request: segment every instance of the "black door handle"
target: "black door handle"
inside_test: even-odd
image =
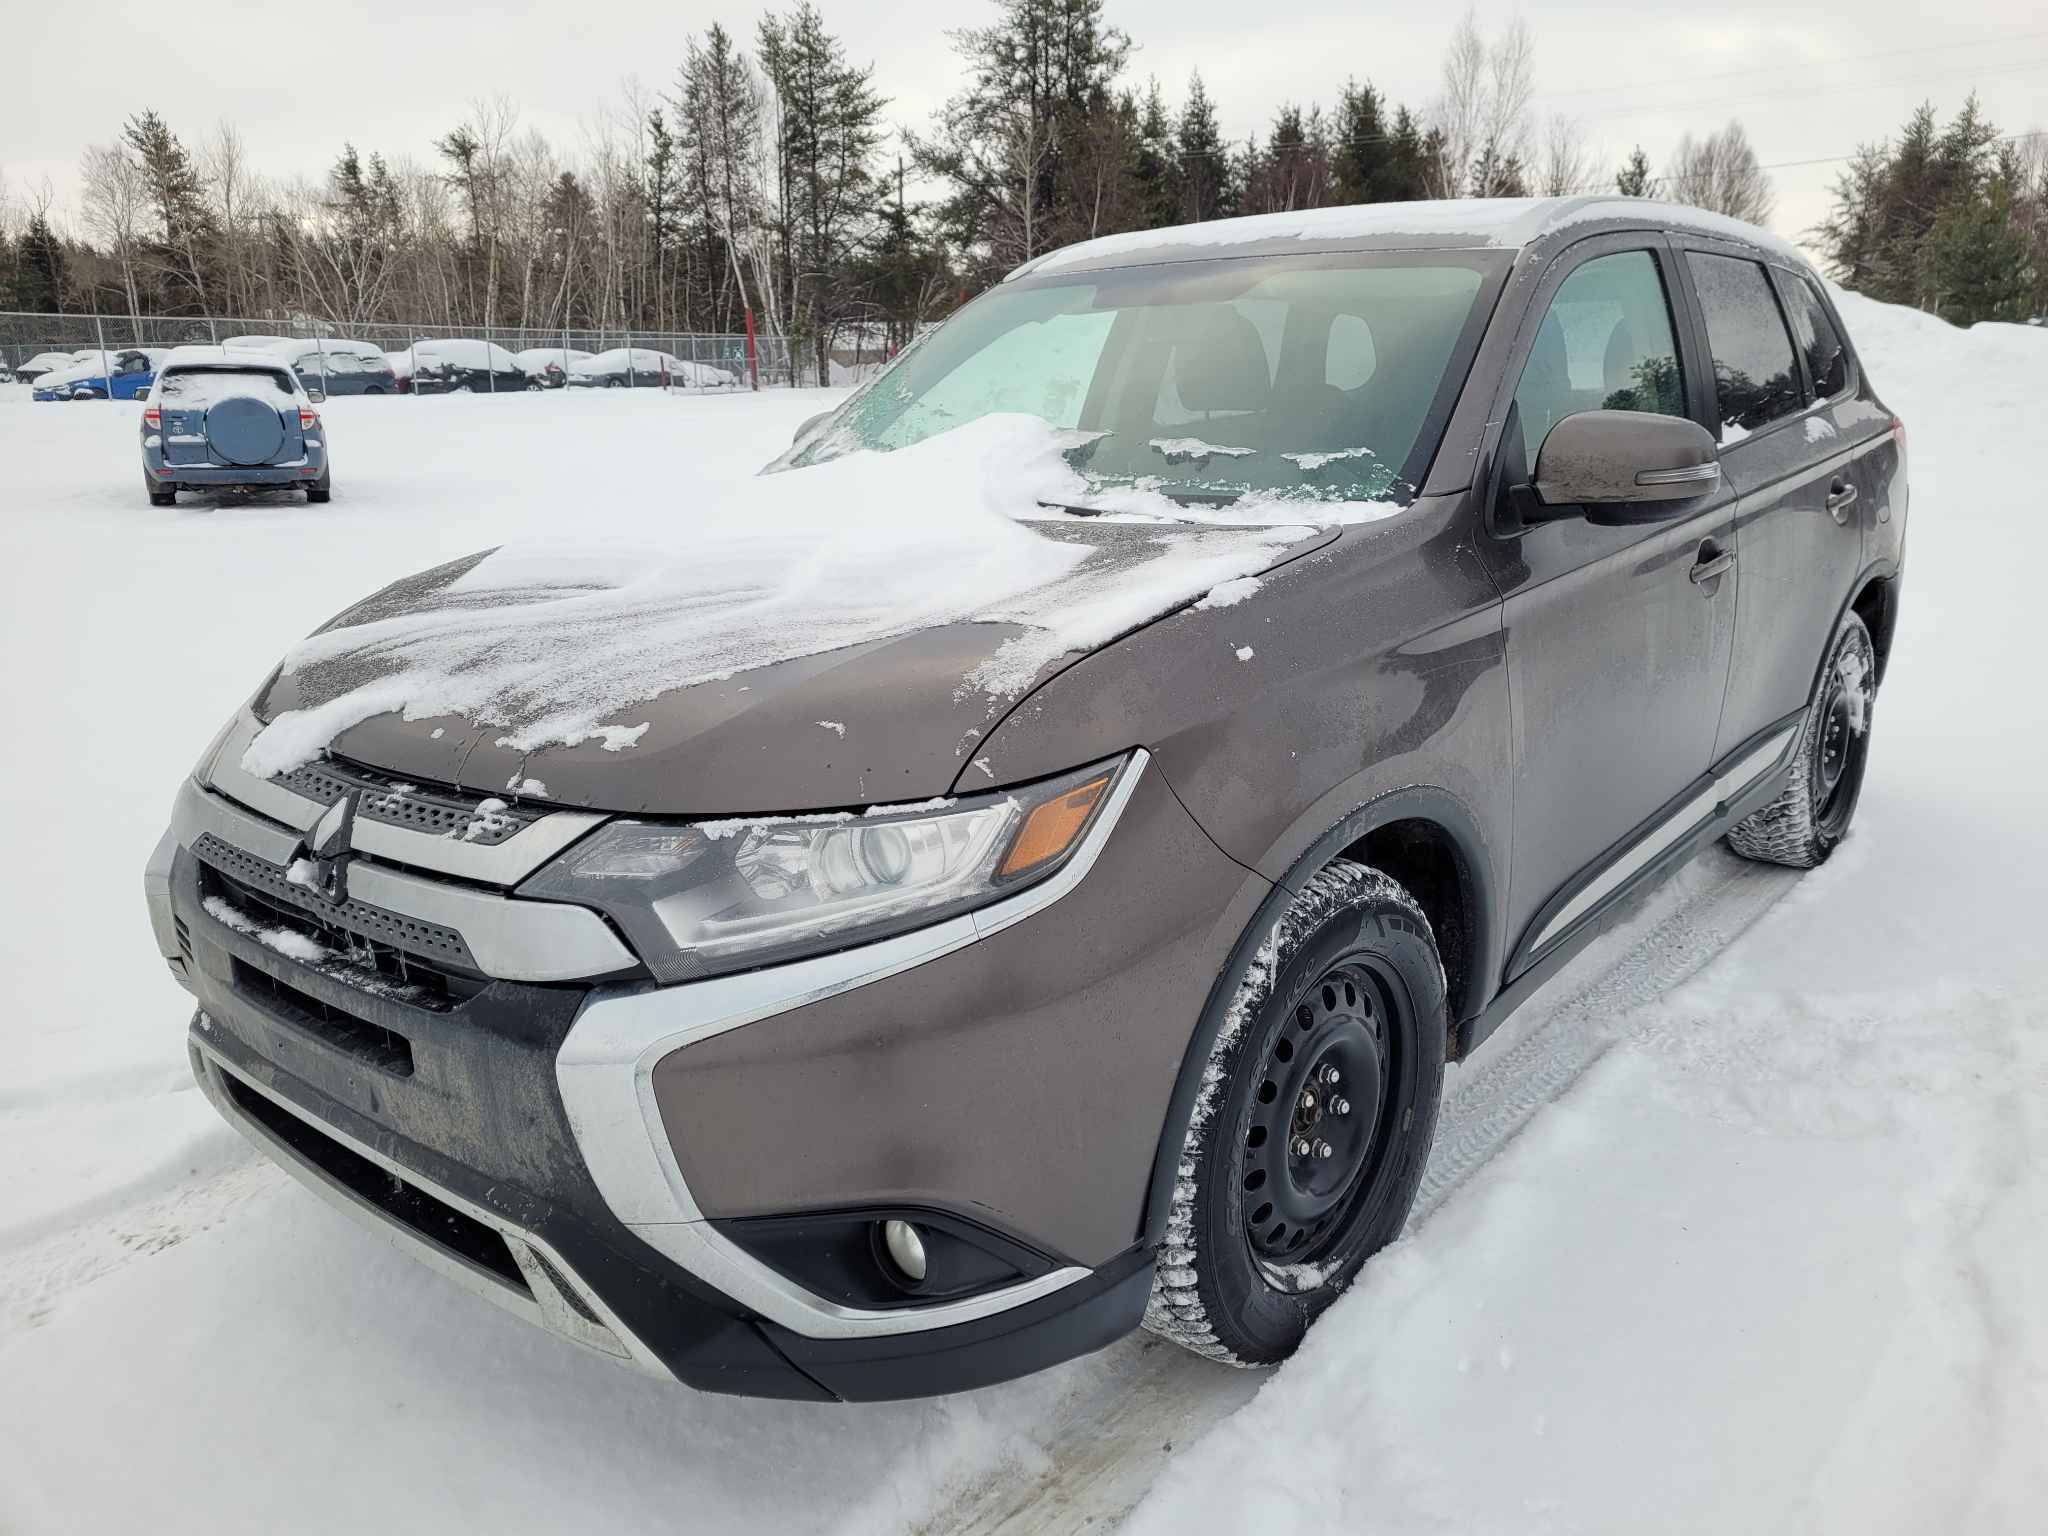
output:
[[[1858,491],[1855,485],[1839,479],[1832,483],[1826,498],[1825,506],[1839,525],[1847,522],[1849,509],[1858,499]]]
[[[1699,546],[1697,562],[1688,571],[1689,580],[1703,588],[1707,595],[1711,595],[1714,588],[1710,585],[1734,566],[1736,558],[1734,552],[1722,550],[1711,540],[1706,540]]]

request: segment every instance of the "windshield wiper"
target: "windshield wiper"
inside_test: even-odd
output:
[[[1039,499],[1037,504],[1044,508],[1064,511],[1080,517],[1098,517],[1110,515],[1109,509],[1079,504]]]

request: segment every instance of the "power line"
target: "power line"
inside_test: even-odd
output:
[[[1698,74],[1652,81],[1637,81],[1618,88],[1624,90],[1650,89],[1670,85],[1696,84],[1719,79],[1750,78],[1757,74],[1801,71],[1903,56],[1922,56],[1928,53],[1959,48],[2012,45],[2048,38],[2048,31],[2043,31],[1879,51],[1812,61],[1796,66],[1778,66],[1763,70],[1740,69],[1702,75]],[[1536,93],[1536,100],[1552,100],[1574,96],[1607,94],[1618,87],[1603,85],[1563,91]]]

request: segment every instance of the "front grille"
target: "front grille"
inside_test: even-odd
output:
[[[231,960],[231,975],[237,991],[257,998],[269,1012],[357,1060],[397,1076],[411,1077],[414,1067],[411,1043],[403,1036],[345,1010],[333,1006],[239,959]]]
[[[220,1072],[220,1081],[236,1107],[271,1133],[305,1163],[315,1167],[424,1240],[482,1268],[528,1296],[532,1295],[502,1234],[335,1140],[249,1087],[231,1073]]]
[[[202,869],[202,895],[214,895],[342,954],[367,961],[392,979],[409,985],[435,976],[452,985],[458,978],[481,975],[465,940],[458,931],[350,899],[335,905],[291,883],[279,869],[207,832],[193,842],[192,851]]]
[[[500,799],[437,787],[422,787],[341,759],[325,759],[278,776],[277,781],[296,795],[328,806],[347,793],[359,793],[356,816],[436,836],[446,836],[480,846],[496,846],[551,813],[547,807],[513,806]]]

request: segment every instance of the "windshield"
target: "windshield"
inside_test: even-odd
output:
[[[1227,501],[1248,493],[1314,500],[1407,500],[1426,466],[1490,305],[1477,302],[1505,264],[1495,253],[1429,252],[1174,263],[1006,284],[959,312],[853,399],[788,462],[806,465],[862,448],[893,451],[992,412],[1023,412],[1089,436],[1069,456],[1090,481],[1107,486],[1140,485],[1189,499]]]

